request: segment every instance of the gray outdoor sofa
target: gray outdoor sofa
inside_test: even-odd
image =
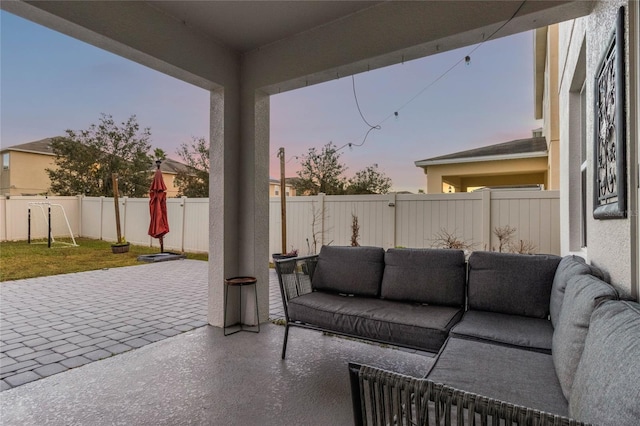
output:
[[[425,378],[412,378],[367,366],[349,365],[356,424],[485,424],[500,420],[502,424],[595,424],[640,425],[640,308],[637,303],[619,300],[616,290],[604,281],[600,271],[574,256],[518,255],[475,251],[465,264],[463,252],[455,250],[399,249],[324,247],[319,255],[276,263],[287,319],[283,353],[285,357],[289,327],[304,327],[439,353]]]

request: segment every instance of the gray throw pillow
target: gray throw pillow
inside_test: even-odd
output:
[[[583,422],[596,425],[637,426],[640,420],[640,304],[626,301],[608,301],[601,304],[593,313],[582,356],[574,379],[569,408],[570,416]]]
[[[381,284],[384,268],[384,249],[376,247],[355,247],[323,246],[318,257],[318,262],[312,280],[312,289],[317,290],[362,296],[379,297]]]
[[[597,278],[590,275],[582,275],[570,278],[566,290],[562,308],[557,325],[554,331],[552,342],[552,354],[555,368],[563,393],[568,400],[570,400],[572,384],[584,347],[586,337],[589,327],[591,315],[595,308],[605,300],[617,299],[617,292],[613,287]]]
[[[553,326],[555,327],[559,319],[561,309],[567,283],[570,278],[577,275],[585,275],[589,274],[604,280],[604,274],[599,268],[585,263],[584,259],[578,256],[571,255],[563,257],[559,264],[554,277],[551,293],[550,304],[550,318]]]
[[[434,249],[388,249],[385,255],[385,266],[380,297],[387,299],[427,304],[432,304],[450,306],[463,306],[465,297],[466,267],[464,252],[460,250]]]

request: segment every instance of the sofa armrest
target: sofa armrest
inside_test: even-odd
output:
[[[290,258],[278,260],[274,260],[274,263],[279,282],[283,304],[286,310],[289,300],[312,291],[311,282],[317,264],[318,256],[314,255],[308,256]]]
[[[541,425],[570,425],[579,426],[584,424],[575,420],[556,415],[467,392],[428,380],[416,378],[367,366],[350,363],[349,370],[355,425],[403,424],[446,425],[496,424]]]

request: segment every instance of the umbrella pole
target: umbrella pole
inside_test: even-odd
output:
[[[163,237],[160,237],[159,239],[160,243],[161,253],[165,252],[164,251],[163,244]]]

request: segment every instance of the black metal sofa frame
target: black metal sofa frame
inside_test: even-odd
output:
[[[460,254],[449,250],[389,250],[383,254],[383,265],[380,271],[380,249],[332,247],[321,251],[320,255],[275,262],[287,321],[282,356],[285,358],[289,327],[301,327],[385,343],[438,352],[435,362],[424,379],[411,378],[371,367],[353,364],[349,366],[356,424],[517,424],[521,425],[574,424],[636,424],[640,418],[640,370],[636,367],[640,354],[640,308],[637,303],[618,300],[617,291],[603,280],[601,271],[572,256],[525,256],[483,252],[473,253],[464,269],[462,303],[459,292]],[[358,306],[367,306],[362,315],[376,317],[378,308],[383,311],[379,316],[392,322],[432,315],[442,306],[449,321],[444,327],[427,321],[416,337],[426,336],[427,343],[398,339],[393,327],[380,337],[349,317],[358,313]],[[382,290],[359,285],[372,277],[382,282]],[[384,310],[387,303],[409,311],[408,317]],[[435,311],[424,307],[436,305]]]

